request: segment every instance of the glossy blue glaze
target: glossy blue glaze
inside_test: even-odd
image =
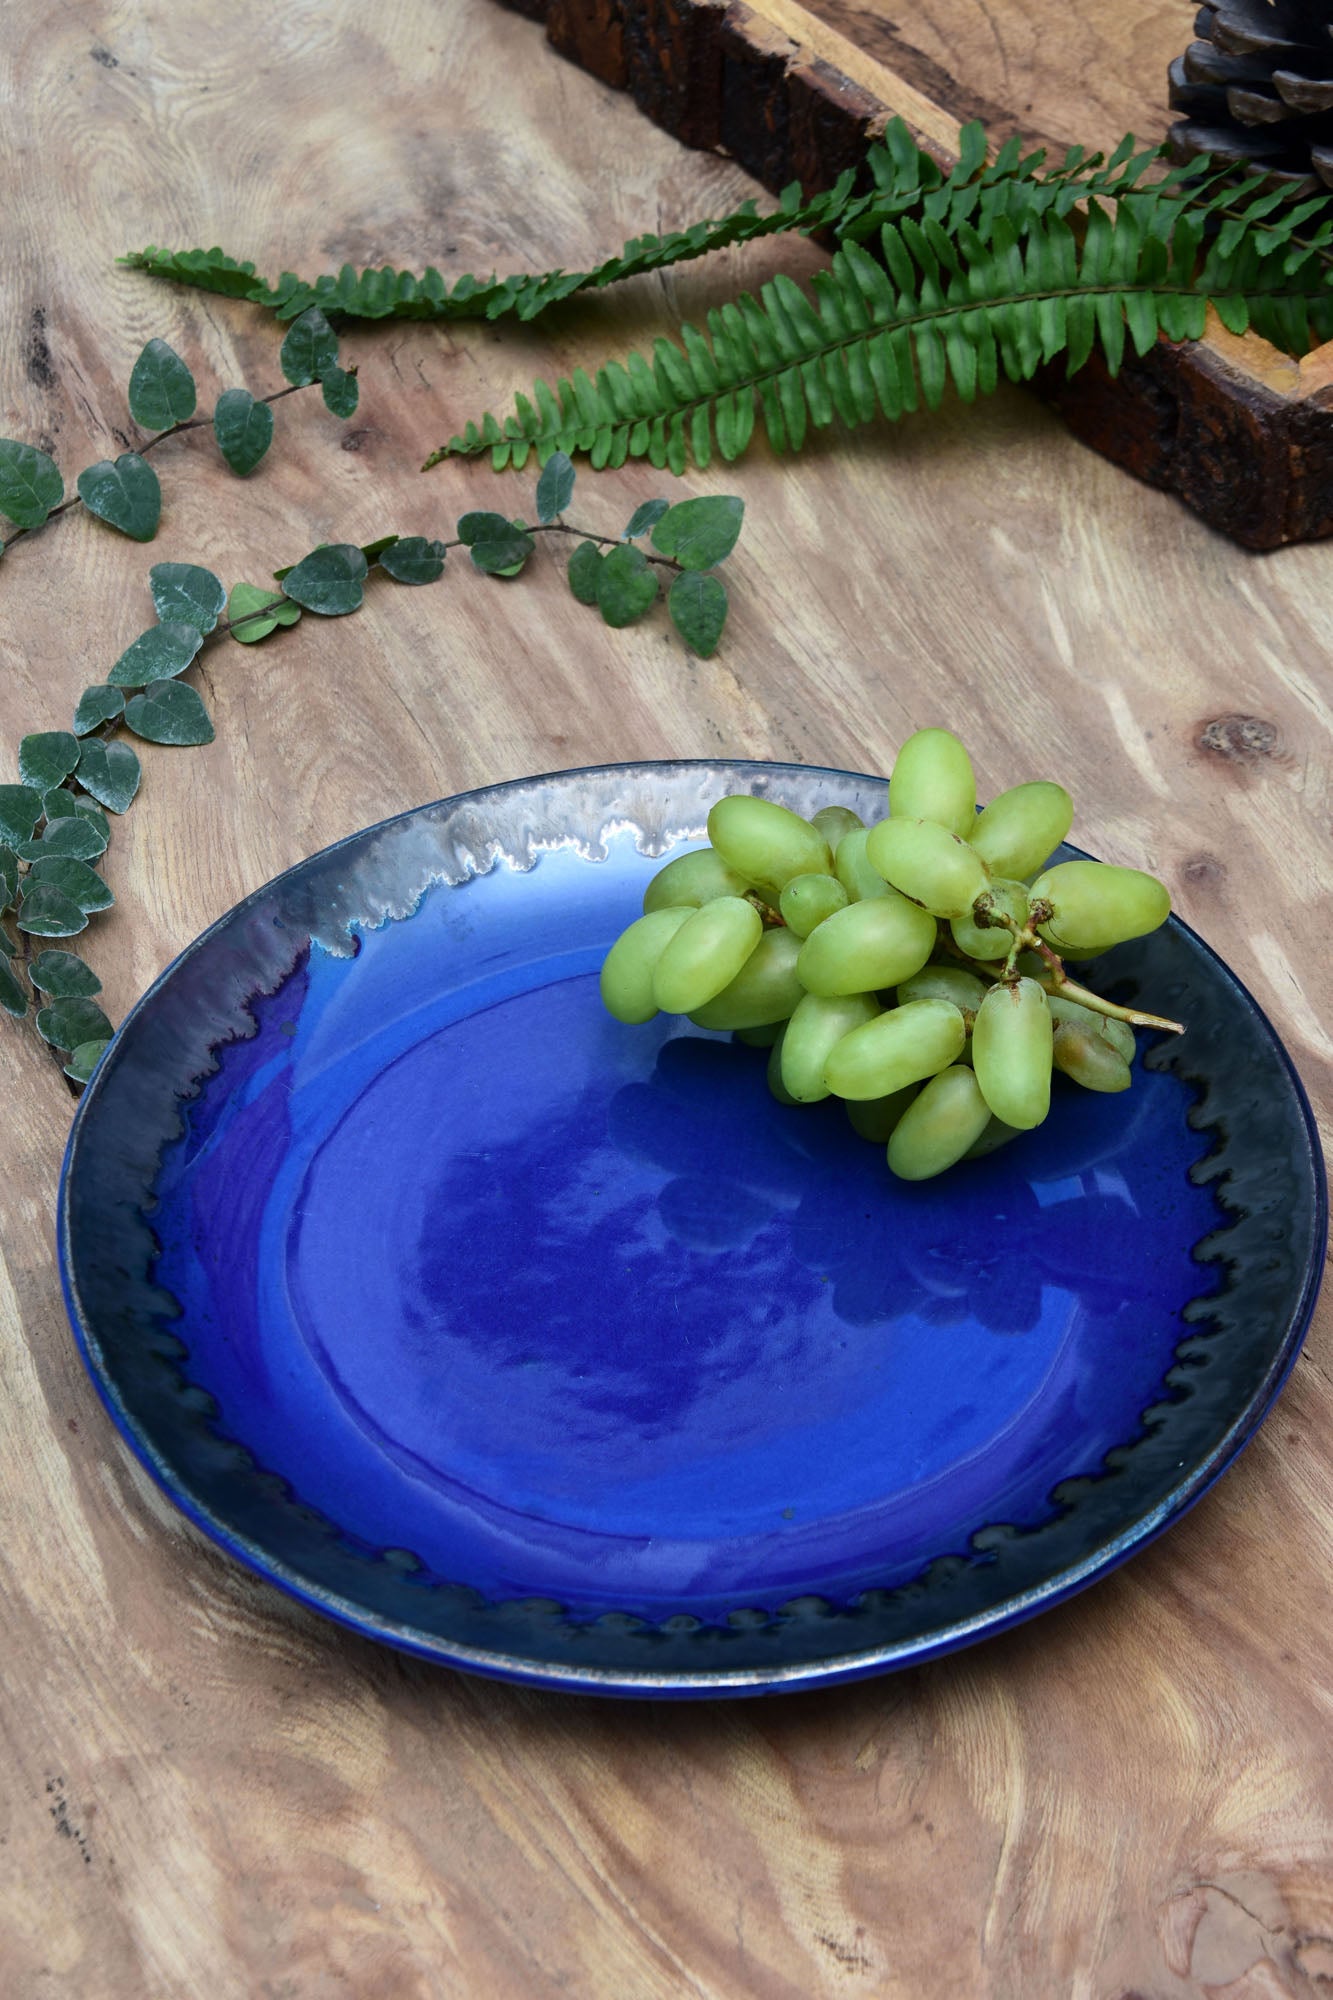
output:
[[[486,1673],[633,1694],[736,1692],[846,1678],[942,1651],[1039,1610],[1125,1558],[1195,1500],[1252,1433],[1292,1363],[1312,1307],[1326,1233],[1322,1171],[1305,1097],[1261,1013],[1201,943],[1178,924],[1108,961],[1105,976],[1192,1022],[1183,1044],[1157,1043],[1121,1097],[1058,1088],[1044,1128],[931,1184],[898,1184],[835,1103],[784,1109],[766,1091],[763,1054],[672,1020],[626,1029],[600,1009],[596,969],[668,848],[725,788],[877,810],[874,781],[779,766],[656,765],[557,775],[444,802],[330,849],[237,907],[146,995],[109,1052],[75,1122],[61,1191],[61,1252],[71,1312],[95,1381],[132,1446],[183,1507],[226,1546],[307,1601],[378,1636]]]
[[[153,1225],[162,1250],[155,1275],[181,1302],[189,1332],[188,1377],[216,1398],[218,1427],[363,1543],[409,1548],[429,1573],[497,1598],[542,1595],[590,1609],[718,1617],[738,1601],[769,1607],[810,1591],[841,1600],[912,1577],[924,1550],[962,1550],[979,1521],[1041,1519],[1060,1478],[1093,1470],[1154,1399],[1183,1331],[1179,1307],[1216,1282],[1190,1249],[1223,1219],[1212,1192],[1187,1178],[1208,1141],[1186,1127],[1187,1087],[1169,1074],[1145,1074],[1121,1097],[1061,1090],[1049,1125],[1026,1141],[927,1185],[898,1184],[833,1101],[797,1112],[771,1099],[761,1054],[669,1018],[627,1029],[600,1008],[595,971],[654,867],[624,835],[595,869],[568,851],[429,895],[412,918],[365,933],[352,960],[314,947],[299,971],[260,1007],[257,1038],[232,1045],[163,1164]]]

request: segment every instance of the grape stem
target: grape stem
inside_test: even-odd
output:
[[[1032,929],[1019,923],[1006,912],[992,907],[987,910],[987,927],[1000,926],[1012,932],[1012,943],[1002,971],[998,973],[983,962],[973,960],[949,938],[948,947],[974,971],[994,981],[1010,981],[1015,975],[1017,958],[1024,949],[1036,951],[1045,962],[1046,970],[1036,980],[1044,989],[1108,1017],[1123,1021],[1130,1025],[1178,1034],[1185,1033],[1185,1024],[1146,1011],[1122,1006],[1107,999],[1069,978],[1059,955]]]

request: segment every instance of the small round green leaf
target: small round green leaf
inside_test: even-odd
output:
[[[130,379],[128,397],[131,415],[142,428],[153,431],[165,431],[193,416],[197,401],[195,383],[190,370],[171,346],[156,337],[146,344],[135,363]]]
[[[436,581],[443,572],[446,555],[445,544],[422,537],[407,537],[395,540],[379,557],[380,565],[389,576],[400,583],[419,585]]]
[[[121,689],[105,683],[88,687],[81,696],[74,715],[73,728],[77,736],[86,736],[107,721],[115,719],[123,711],[124,699]]]
[[[403,539],[398,534],[388,534],[362,546],[362,552],[365,556],[368,565],[372,566],[382,558],[385,552]]]
[[[47,454],[28,444],[8,439],[0,439],[0,512],[19,528],[28,529],[39,527],[64,496],[63,480],[54,462]]]
[[[268,636],[276,627],[296,625],[301,616],[300,607],[283,599],[273,588],[240,582],[233,586],[227,605],[227,615],[231,627],[230,636],[241,644],[252,644]],[[254,616],[261,609],[265,612],[262,617]]]
[[[744,514],[744,502],[735,496],[704,496],[671,506],[653,529],[652,542],[660,553],[676,560],[686,570],[704,570],[712,567],[728,555],[738,539]]]
[[[84,861],[54,854],[33,862],[23,888],[24,900],[43,884],[53,886],[84,912],[90,914],[112,907],[115,899],[110,887],[98,873]]]
[[[65,856],[85,861],[94,861],[105,851],[108,844],[107,837],[89,820],[79,813],[50,820],[41,838],[22,843],[16,851],[20,859],[30,862],[53,856]]]
[[[355,370],[346,370],[335,364],[324,371],[321,377],[322,395],[327,409],[338,418],[346,419],[355,414],[359,399],[359,387]]]
[[[64,1073],[79,1084],[86,1084],[106,1048],[110,1043],[106,1040],[95,1040],[82,1044],[71,1053],[64,1067]]]
[[[0,840],[10,845],[31,838],[42,812],[42,800],[40,792],[25,784],[0,785]]]
[[[101,461],[80,473],[77,482],[79,496],[90,512],[137,541],[150,541],[156,532],[161,512],[161,488],[153,468],[137,453],[125,453],[114,461]]]
[[[496,533],[473,542],[470,553],[473,565],[484,573],[504,577],[511,577],[519,573],[535,548],[535,542],[525,529],[514,523],[505,523],[505,534]]]
[[[220,396],[214,411],[214,433],[219,450],[230,469],[239,476],[245,476],[255,469],[268,451],[274,432],[274,414],[267,404],[256,400],[246,389],[237,388],[226,391]]]
[[[317,549],[292,568],[283,580],[282,588],[286,596],[310,611],[325,616],[345,615],[358,609],[363,599],[363,584],[369,567],[360,546],[348,544],[337,544]]]
[[[194,688],[174,680],[164,679],[153,683],[142,693],[134,696],[127,702],[124,717],[125,724],[141,739],[159,744],[178,746],[202,745],[213,741],[215,732],[202,699]]]
[[[74,814],[78,811],[78,803],[73,793],[63,785],[52,788],[44,793],[41,801],[42,815],[47,821],[55,821]]]
[[[88,918],[85,912],[53,883],[35,884],[24,898],[17,917],[17,928],[26,934],[50,937],[65,937],[75,935],[87,927]]]
[[[60,785],[67,776],[74,771],[79,761],[80,747],[77,739],[71,732],[57,731],[31,734],[23,738],[19,747],[19,775],[22,784],[44,791]]]
[[[77,816],[86,818],[100,834],[104,841],[109,841],[110,833],[109,823],[102,812],[89,801],[77,798],[74,802],[74,812]]]
[[[36,955],[29,966],[29,972],[33,985],[53,999],[82,997],[91,998],[102,990],[101,980],[78,955],[59,949],[47,949]]]
[[[16,1018],[22,1018],[26,1015],[28,1004],[27,994],[5,957],[0,957],[0,1008]]]
[[[71,997],[57,1000],[39,1010],[36,1017],[36,1027],[43,1038],[54,1047],[70,1051],[93,1040],[105,1041],[110,1039],[112,1032],[111,1022],[94,999],[82,997]]]
[[[151,594],[159,620],[193,625],[201,634],[210,633],[215,627],[226,603],[226,589],[218,577],[201,566],[182,563],[162,563],[152,566],[149,575]]]
[[[512,524],[508,518],[501,514],[489,511],[472,511],[461,517],[457,524],[457,536],[463,544],[470,547],[482,542],[506,538],[512,531]]]
[[[294,320],[281,346],[279,360],[284,377],[292,386],[302,387],[322,378],[337,362],[337,338],[324,315],[317,307],[311,307]]]
[[[667,499],[659,498],[641,503],[635,510],[624,531],[627,537],[639,536],[648,532],[668,511],[671,503]]]
[[[111,668],[108,678],[109,684],[124,688],[141,688],[152,682],[169,678],[185,670],[193,660],[203,643],[203,636],[195,624],[172,621],[150,628],[133,641]]]
[[[598,601],[598,579],[603,558],[600,548],[593,541],[583,541],[575,550],[568,566],[567,575],[571,590],[578,601],[586,605],[595,605]]]
[[[715,575],[689,570],[675,579],[668,594],[668,612],[677,630],[690,648],[703,658],[712,657],[719,643],[728,613],[728,597],[722,582]]]
[[[573,494],[575,483],[575,469],[569,456],[564,451],[556,451],[547,462],[539,478],[536,493],[537,519],[543,524],[553,520],[566,509]]]
[[[85,740],[77,774],[79,782],[88,793],[108,810],[120,814],[127,810],[138,790],[141,778],[141,768],[136,754],[129,746],[118,741],[107,742],[94,737]]]
[[[656,600],[658,593],[657,579],[645,556],[637,547],[622,543],[611,549],[604,557],[598,572],[598,601],[605,624],[617,628],[624,627],[643,615]]]

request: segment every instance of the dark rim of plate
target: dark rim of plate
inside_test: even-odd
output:
[[[1327,1197],[1317,1127],[1296,1072],[1261,1010],[1218,956],[1180,920],[1116,954],[1117,989],[1170,1013],[1189,1005],[1189,1035],[1152,1046],[1144,1063],[1176,1073],[1200,1093],[1188,1121],[1215,1140],[1193,1177],[1212,1184],[1229,1222],[1193,1248],[1197,1261],[1224,1263],[1222,1288],[1184,1307],[1188,1332],[1136,1436],[1109,1452],[1099,1472],[1055,1486],[1052,1517],[1030,1528],[991,1522],[896,1589],[865,1591],[849,1605],[803,1596],[772,1612],[739,1605],[718,1624],[678,1615],[656,1623],[618,1612],[580,1618],[546,1598],[490,1602],[468,1587],[429,1579],[412,1553],[358,1543],[217,1430],[214,1400],[183,1375],[177,1301],[154,1282],[153,1187],[162,1150],[182,1131],[181,1106],[201,1092],[225,1043],[254,1032],[252,1001],[275,991],[316,936],[333,949],[355,950],[354,930],[409,916],[430,884],[486,873],[501,853],[525,868],[546,848],[570,843],[595,860],[609,832],[632,826],[648,853],[701,828],[708,803],[727,788],[792,795],[809,785],[813,804],[882,800],[884,779],[804,765],[685,760],[595,767],[506,782],[415,809],[324,850],[252,893],[191,944],[135,1005],[82,1098],[66,1149],[59,1201],[59,1250],[67,1307],[89,1372],[121,1435],[182,1511],[228,1551],[305,1603],[363,1633],[454,1666],[520,1681],[616,1694],[740,1694],[848,1679],[927,1659],[1014,1624],[1074,1593],[1145,1544],[1199,1498],[1255,1432],[1296,1358],[1317,1297],[1327,1233]]]

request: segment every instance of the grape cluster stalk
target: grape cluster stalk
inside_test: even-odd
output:
[[[964,744],[948,730],[928,727],[903,744],[888,782],[887,815],[869,827],[845,806],[825,806],[808,820],[775,802],[746,795],[722,797],[708,816],[709,845],[668,862],[647,885],[643,913],[614,943],[600,971],[602,1001],[618,1022],[642,1024],[663,1010],[769,1049],[768,1084],[779,1101],[797,1106],[840,1096],[859,1135],[885,1146],[889,1169],[902,1180],[926,1180],[1040,1125],[1048,1115],[1054,1069],[1091,1091],[1118,1092],[1130,1087],[1136,1027],[1181,1033],[1183,1024],[1113,1003],[1070,978],[1065,966],[1157,929],[1171,911],[1166,887],[1144,871],[1084,859],[1047,864],[1073,825],[1073,802],[1064,787],[1045,779],[1018,784],[977,813],[974,769]]]

